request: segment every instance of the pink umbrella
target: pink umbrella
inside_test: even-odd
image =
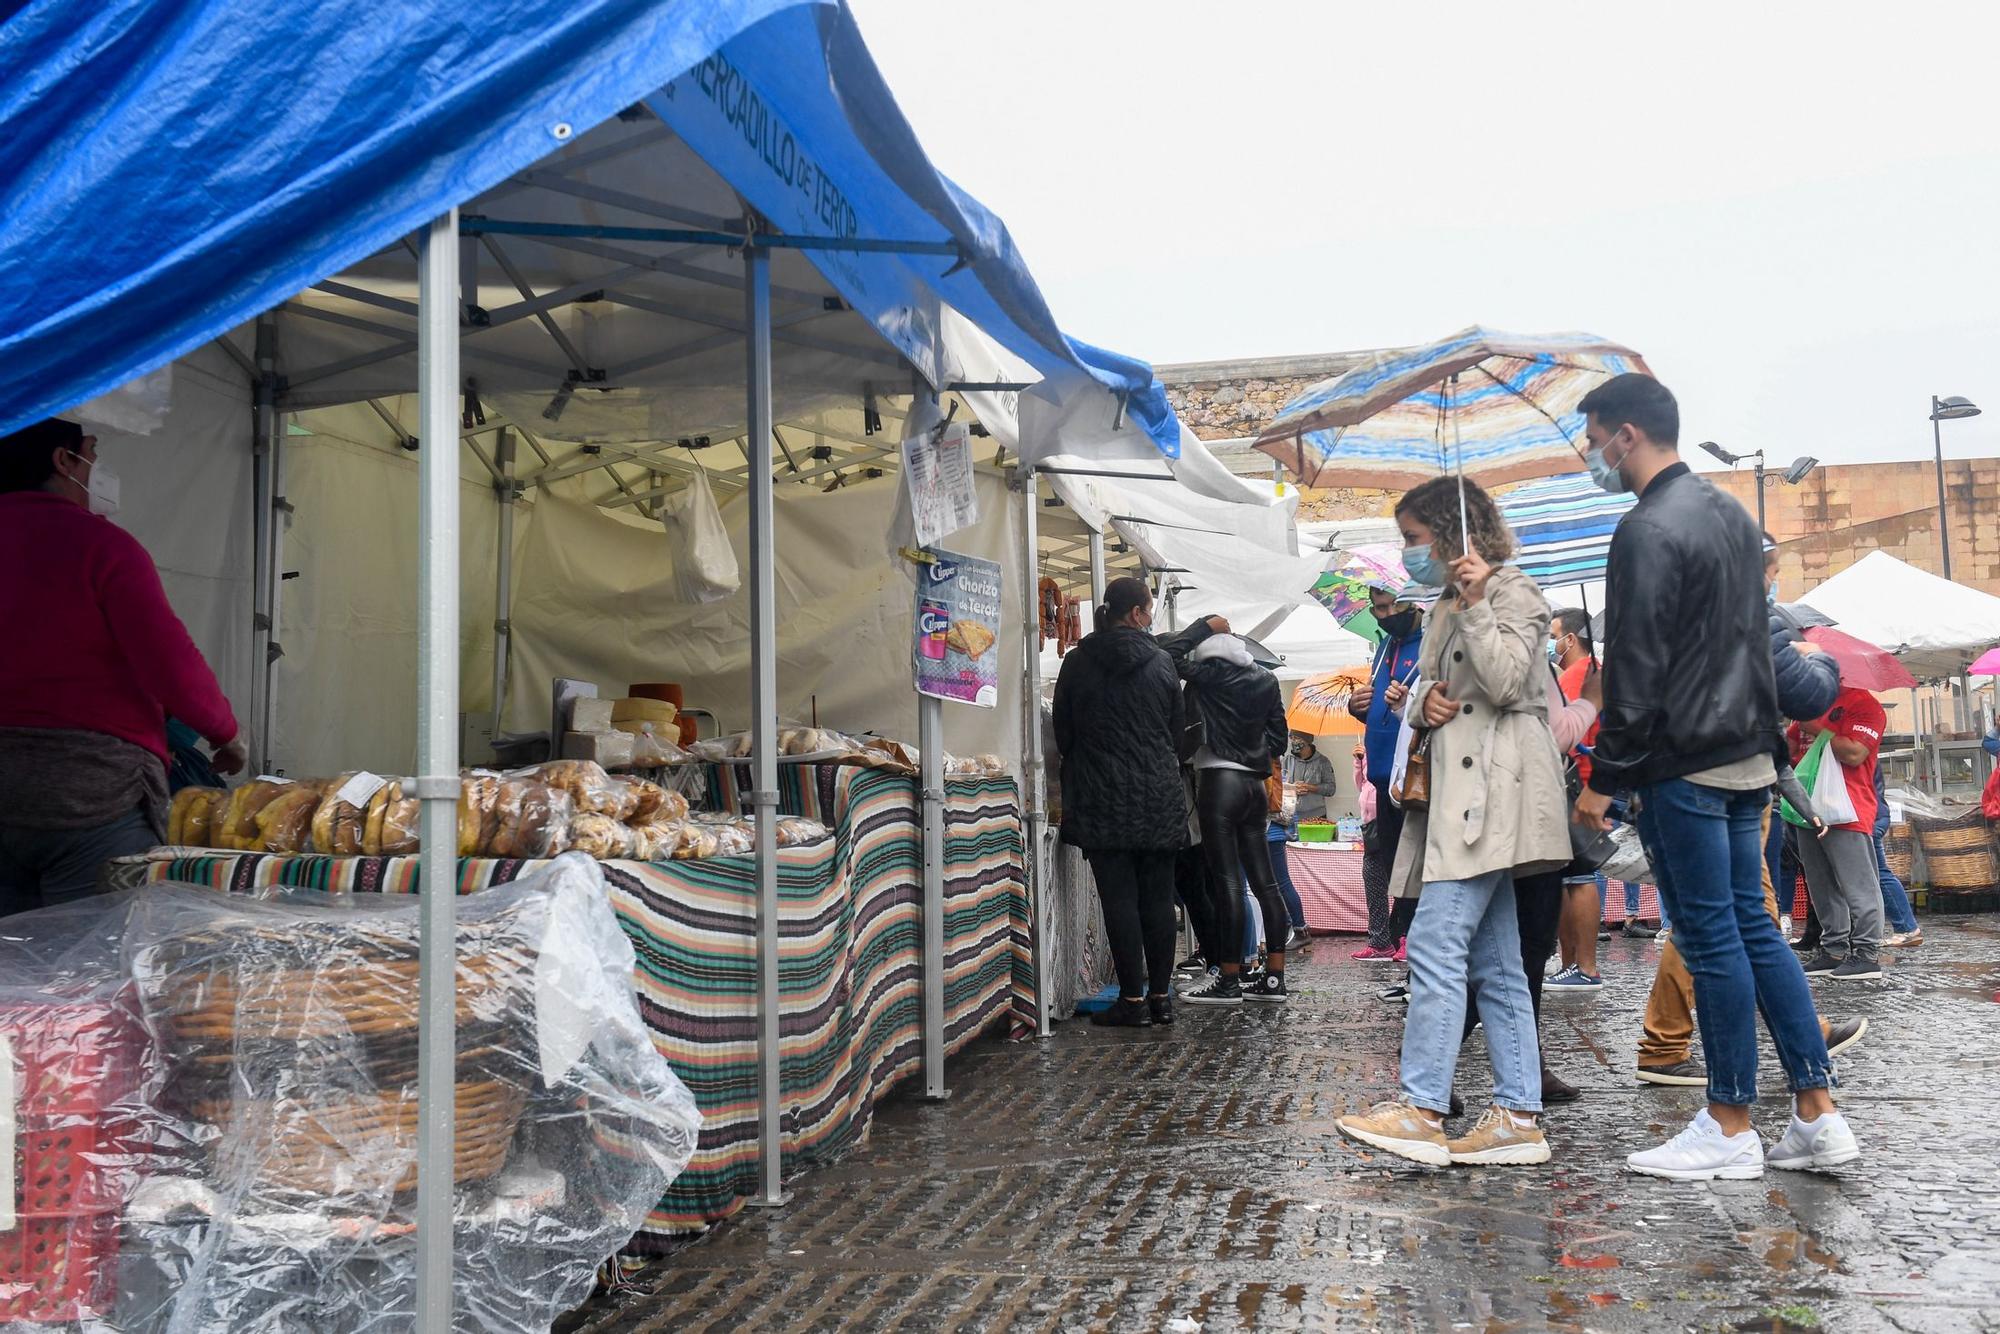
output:
[[[1887,651],[1831,626],[1813,626],[1804,631],[1806,639],[1819,647],[1838,664],[1841,684],[1874,692],[1916,686],[1916,679]]]
[[[1983,675],[2000,676],[2000,646],[1989,650],[1977,659],[1968,669],[1968,675]]]

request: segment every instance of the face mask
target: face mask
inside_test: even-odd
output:
[[[1607,462],[1605,455],[1609,445],[1609,440],[1606,445],[1589,449],[1585,457],[1586,467],[1596,484],[1604,491],[1611,494],[1622,494],[1628,492],[1630,488],[1619,469]]]
[[[75,458],[89,466],[90,474],[85,488],[90,512],[105,517],[114,516],[120,509],[119,481],[115,472],[102,462],[89,460],[73,451],[67,451]]]
[[[1403,611],[1377,618],[1377,624],[1390,638],[1401,639],[1409,637],[1416,630],[1418,613],[1413,609]]]
[[[1561,654],[1553,641],[1546,645],[1546,654],[1548,659],[1551,664],[1560,664]]]
[[[1768,590],[1768,601],[1775,606],[1779,593],[1778,582],[1774,579],[1770,584]]]
[[[1306,747],[1301,743],[1293,742],[1289,749],[1289,753],[1295,757],[1301,757]]]
[[[1401,559],[1405,569],[1412,579],[1424,585],[1442,587],[1446,581],[1446,572],[1433,556],[1431,543],[1425,543],[1403,549]]]

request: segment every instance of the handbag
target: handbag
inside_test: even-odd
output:
[[[1562,872],[1564,879],[1579,879],[1595,875],[1619,850],[1612,832],[1597,829],[1570,819],[1567,824],[1572,855],[1571,861]],[[1575,755],[1565,757],[1565,789],[1569,807],[1572,811],[1585,790]]]
[[[1277,815],[1281,813],[1284,803],[1284,788],[1281,765],[1274,759],[1264,781],[1264,792],[1267,804],[1267,815]]]
[[[1431,798],[1431,743],[1433,728],[1412,729],[1412,739],[1397,780],[1392,782],[1390,796],[1403,811],[1428,811]]]

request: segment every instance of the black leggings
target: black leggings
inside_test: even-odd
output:
[[[1540,1017],[1545,964],[1555,948],[1564,897],[1562,874],[1559,870],[1530,876],[1517,877],[1515,881],[1516,912],[1523,964],[1537,1025]],[[1479,1019],[1476,999],[1469,984],[1464,1035],[1469,1036]]]
[[[1210,962],[1219,964],[1228,951],[1216,952],[1212,903],[1204,854],[1199,844],[1181,848],[1176,855],[1175,868],[1176,892],[1186,911],[1188,923],[1195,939],[1197,952]]]
[[[1174,875],[1175,853],[1171,850],[1093,850],[1086,853],[1100,899],[1108,939],[1122,995],[1132,999],[1146,994],[1149,979],[1156,995],[1168,995],[1175,961]]]
[[[1288,911],[1278,887],[1270,859],[1267,832],[1269,816],[1262,777],[1239,769],[1207,768],[1199,770],[1196,802],[1213,911],[1213,944],[1223,945],[1242,940],[1244,923],[1241,888],[1246,880],[1263,916],[1267,948],[1273,955],[1281,954],[1289,921]],[[1234,962],[1234,948],[1225,948],[1223,958],[1210,961],[1226,965]]]

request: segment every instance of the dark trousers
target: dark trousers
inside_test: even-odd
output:
[[[1362,875],[1368,914],[1368,942],[1378,950],[1390,950],[1407,934],[1417,906],[1416,898],[1392,898],[1389,883],[1404,824],[1404,813],[1387,798],[1387,783],[1374,783],[1377,795],[1377,815],[1364,829]]]
[[[1544,965],[1555,948],[1564,897],[1561,871],[1515,878],[1515,903],[1523,966],[1537,1026],[1540,1018]],[[1469,1036],[1478,1020],[1477,1000],[1469,986],[1464,1033]]]
[[[1227,956],[1227,950],[1217,953],[1211,894],[1208,889],[1205,858],[1201,846],[1194,844],[1179,850],[1175,857],[1174,874],[1176,892],[1186,913],[1189,926],[1195,938],[1197,952],[1210,963],[1218,963]]]
[[[1146,994],[1150,979],[1153,995],[1169,993],[1174,960],[1174,852],[1167,850],[1095,850],[1085,853],[1095,880],[1122,996],[1134,999]]]
[[[104,866],[114,858],[147,852],[162,841],[145,814],[137,809],[106,825],[80,830],[49,831],[0,824],[0,917],[66,903],[101,892]]]
[[[1266,926],[1267,943],[1274,955],[1283,948],[1285,925],[1290,919],[1272,869],[1267,836],[1268,810],[1262,777],[1243,770],[1212,768],[1199,770],[1197,804],[1214,919],[1214,941],[1217,945],[1242,939],[1245,919],[1241,887],[1246,883],[1256,898]],[[1235,950],[1225,950],[1221,957],[1211,956],[1211,962],[1235,962]]]

